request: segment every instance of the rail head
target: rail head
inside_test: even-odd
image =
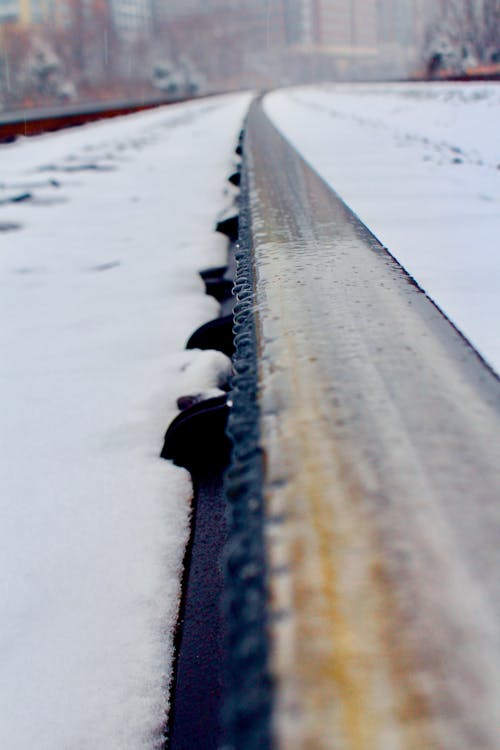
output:
[[[256,363],[254,388],[257,410],[256,447],[261,458],[263,569],[267,577],[268,617],[262,620],[268,659],[252,687],[272,683],[268,714],[272,747],[290,750],[320,749],[437,748],[445,750],[496,749],[500,712],[500,604],[498,574],[500,567],[500,382],[464,339],[376,239],[276,130],[257,101],[248,115],[244,151],[244,213],[240,304],[251,310]],[[239,733],[235,748],[258,748],[249,728]]]

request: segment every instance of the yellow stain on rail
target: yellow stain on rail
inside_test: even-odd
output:
[[[290,622],[278,620],[273,629],[275,674],[278,684],[278,700],[283,703],[276,717],[277,746],[286,750],[431,750],[437,746],[430,736],[425,701],[411,712],[404,706],[417,705],[398,658],[386,636],[386,623],[396,619],[389,591],[379,571],[383,564],[375,533],[366,516],[363,503],[363,488],[350,459],[346,460],[346,445],[339,446],[331,423],[336,417],[327,407],[329,384],[316,364],[315,345],[296,335],[301,321],[297,320],[297,299],[278,280],[286,275],[286,255],[280,252],[269,221],[255,254],[264,261],[256,271],[260,313],[258,317],[261,385],[271,417],[263,416],[262,428],[267,477],[281,476],[284,480],[276,490],[272,481],[265,487],[270,517],[276,504],[285,511],[286,520],[280,531],[273,531],[275,544],[269,545],[272,567],[288,566],[290,582],[284,595],[282,582],[271,575],[271,595],[276,611],[287,611]],[[401,716],[414,713],[413,721],[400,721]],[[275,374],[276,366],[285,374],[281,378]],[[282,632],[288,630],[293,635],[282,638]],[[278,421],[273,414],[275,410],[280,412]]]

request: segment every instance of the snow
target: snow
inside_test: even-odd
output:
[[[496,371],[500,373],[500,151],[500,84],[342,84],[284,90],[267,96],[264,106],[276,125],[418,282]]]
[[[225,203],[224,184],[232,169],[232,151],[250,98],[246,94],[175,106],[0,146],[0,350],[1,422],[0,493],[1,603],[0,747],[12,750],[70,748],[74,750],[137,750],[159,746],[167,708],[172,656],[172,633],[177,614],[182,559],[188,534],[191,488],[188,473],[159,458],[165,429],[177,412],[176,397],[219,387],[228,371],[228,360],[219,353],[182,350],[193,329],[219,313],[215,301],[205,295],[198,269],[225,261],[225,239],[212,233],[215,217]],[[32,197],[17,203],[11,199],[28,191]]]

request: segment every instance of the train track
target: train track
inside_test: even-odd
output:
[[[228,747],[243,750],[269,747],[290,750],[381,750],[386,748],[460,750],[497,748],[500,722],[500,384],[497,377],[405,271],[276,130],[257,101],[249,112],[244,143],[243,205],[236,285],[234,406],[229,427],[235,447],[226,485],[233,515],[228,560],[229,681],[227,691]]]
[[[500,382],[478,355],[375,238],[273,127],[258,101],[250,109],[244,137],[240,226],[236,281],[234,378],[229,429],[233,442],[233,458],[225,480],[230,522],[226,533],[219,470],[195,473],[204,519],[198,517],[198,544],[204,545],[204,529],[217,538],[216,555],[205,565],[220,565],[220,547],[227,535],[224,618],[213,617],[200,675],[212,671],[204,705],[207,711],[218,710],[221,679],[219,663],[226,649],[224,733],[215,719],[205,746],[241,750],[401,750],[494,750],[500,721],[500,490]],[[190,671],[200,662],[198,646],[205,616],[198,604],[205,588],[206,567],[188,580],[194,592],[184,610],[196,612],[189,648],[178,665],[179,695],[172,728],[171,748],[187,747],[185,725],[192,724]],[[21,113],[0,124],[0,141],[157,106],[163,101],[59,112],[40,112],[27,123]],[[218,576],[207,600],[212,612],[222,584]],[[227,345],[227,324],[215,333]],[[208,504],[217,496],[216,519]]]
[[[0,143],[10,142],[19,136],[29,137],[46,132],[51,132],[81,125],[101,119],[105,119],[133,113],[161,106],[183,102],[186,98],[145,97],[139,100],[82,103],[78,103],[51,108],[26,109],[12,112],[0,113]]]

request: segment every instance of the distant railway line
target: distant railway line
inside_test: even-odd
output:
[[[197,96],[191,97],[170,95],[131,100],[106,101],[68,104],[57,107],[35,108],[28,108],[10,112],[0,112],[0,143],[10,142],[19,136],[27,137],[77,126],[100,119],[105,119],[166,105],[180,103],[191,98],[204,98]],[[483,82],[500,80],[500,65],[475,69],[462,74],[457,74],[444,70],[430,80],[424,75],[417,77],[412,81],[425,83],[431,80],[438,82]]]
[[[186,97],[162,97],[158,96],[136,100],[125,100],[105,102],[76,103],[57,107],[26,109],[12,112],[0,113],[0,143],[10,142],[19,136],[27,137],[77,126],[97,120],[116,117],[157,107],[186,101]]]

